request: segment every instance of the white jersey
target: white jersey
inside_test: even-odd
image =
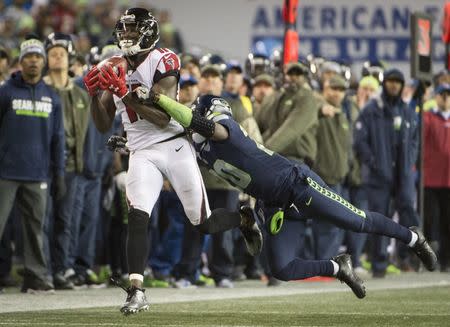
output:
[[[114,95],[114,100],[118,113],[121,114],[122,120],[128,138],[127,147],[132,151],[147,148],[151,145],[165,140],[173,136],[183,132],[183,127],[172,118],[166,127],[162,128],[142,118],[131,108],[125,106],[121,99]],[[135,71],[125,77],[130,91],[142,85],[150,89],[156,83],[163,78],[170,75],[174,76],[179,74],[180,61],[176,54],[169,49],[161,48],[156,48],[150,52],[145,60],[139,65]]]

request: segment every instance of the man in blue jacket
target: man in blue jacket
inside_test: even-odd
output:
[[[16,198],[18,206],[21,211],[24,242],[24,255],[25,273],[22,291],[48,291],[53,290],[53,285],[46,280],[47,266],[43,251],[43,225],[47,202],[48,183],[50,178],[54,177],[54,194],[56,198],[62,197],[65,191],[64,176],[64,134],[60,99],[54,91],[42,81],[42,73],[45,63],[45,52],[42,42],[36,39],[28,39],[21,44],[20,61],[22,72],[15,73],[0,88],[0,235],[2,234],[7,219]]]
[[[376,211],[388,216],[393,216],[390,207],[391,199],[395,199],[395,208],[398,212],[400,217],[400,223],[406,227],[417,225],[420,221],[413,206],[414,200],[414,182],[413,169],[418,153],[418,136],[417,119],[413,110],[409,109],[406,103],[402,101],[401,96],[405,81],[403,74],[397,69],[390,69],[385,72],[381,96],[370,100],[363,109],[355,125],[354,146],[357,157],[361,160],[363,181],[368,187],[369,210]],[[387,249],[389,238],[382,236],[374,236],[372,248],[373,252],[372,263],[373,277],[384,277],[388,263],[388,256]],[[400,255],[401,259],[406,259],[405,251],[401,250]]]

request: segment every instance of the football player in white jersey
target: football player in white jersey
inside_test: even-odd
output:
[[[147,89],[163,94],[173,99],[177,99],[180,60],[171,50],[155,47],[159,38],[158,23],[148,10],[141,8],[132,8],[125,11],[117,23],[114,34],[118,45],[123,52],[128,64],[127,72],[119,65],[117,73],[110,64],[99,68],[93,67],[83,80],[92,98],[92,113],[94,122],[100,131],[106,131],[110,128],[117,110],[121,114],[128,140],[127,145],[130,151],[129,168],[127,174],[126,192],[129,206],[127,251],[130,285],[126,290],[128,294],[125,304],[121,308],[122,313],[129,314],[148,309],[148,304],[142,287],[143,277],[148,251],[147,226],[151,212],[163,186],[163,175],[168,179],[182,202],[186,214],[192,224],[197,225],[202,232],[211,233],[239,226],[246,239],[248,248],[255,253],[260,251],[262,244],[262,235],[253,218],[243,210],[239,213],[234,213],[221,209],[210,211],[202,178],[197,165],[195,152],[187,138],[184,128],[163,111],[144,101],[147,96],[135,93]]]

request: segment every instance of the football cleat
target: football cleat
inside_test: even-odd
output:
[[[416,226],[409,227],[409,229],[418,235],[418,239],[415,244],[411,249],[419,258],[423,263],[429,271],[433,271],[436,269],[437,259],[436,255],[433,250],[428,243],[422,231]]]
[[[342,254],[332,258],[332,260],[336,262],[339,266],[339,270],[336,276],[337,279],[346,284],[351,288],[353,292],[357,297],[361,299],[365,297],[366,293],[365,287],[362,280],[357,276],[353,269],[351,261],[351,256],[348,254]]]
[[[239,211],[241,215],[241,225],[239,228],[242,233],[248,250],[250,255],[254,256],[261,253],[263,243],[263,239],[261,231],[253,215],[253,211],[250,207],[246,206],[242,206]]]
[[[120,312],[126,316],[137,313],[141,311],[145,311],[149,309],[149,304],[146,298],[145,293],[145,289],[138,288],[134,286],[131,286],[126,288],[116,281],[112,280],[114,284],[122,288],[127,293],[127,297],[125,302],[120,309]]]

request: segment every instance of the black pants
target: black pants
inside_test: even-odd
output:
[[[424,197],[424,230],[427,237],[434,241],[438,241],[439,245],[439,253],[438,257],[442,269],[450,267],[450,188],[425,188]]]

